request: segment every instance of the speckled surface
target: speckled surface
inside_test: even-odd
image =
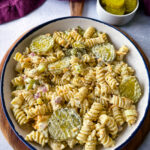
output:
[[[53,19],[60,17],[68,16],[70,15],[69,4],[69,3],[65,1],[51,0],[47,0],[41,7],[28,15],[18,20],[16,20],[12,22],[1,25],[0,26],[0,60],[1,62],[2,58],[7,50],[15,40],[19,36],[24,32],[37,25],[50,20]],[[120,28],[131,36],[141,47],[149,59],[150,61],[150,17],[144,15],[142,11],[138,11],[136,15],[132,21],[126,25]],[[87,0],[84,7],[83,16],[89,17],[93,18],[98,19],[98,17],[96,13],[96,0]],[[0,150],[12,150],[12,149],[5,139],[0,130]],[[149,150],[150,148],[150,132],[145,139],[143,143],[139,148],[139,150]]]

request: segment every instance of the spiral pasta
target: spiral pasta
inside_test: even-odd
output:
[[[57,86],[56,91],[57,94],[61,96],[67,101],[69,101],[72,97],[73,99],[76,92],[74,88],[73,90],[73,85],[69,84],[67,84],[63,86]]]
[[[124,109],[124,113],[125,119],[129,126],[133,125],[136,121],[137,119],[137,115],[138,115],[134,105],[132,105],[129,109],[125,110]]]
[[[76,42],[77,41],[84,42],[84,38],[75,30],[72,30],[70,33],[70,34],[73,38]]]
[[[129,75],[133,75],[134,71],[134,69],[133,68],[128,66],[129,65],[123,62],[124,61],[121,61],[113,63],[115,64],[113,67],[113,71],[116,73],[122,75],[120,76]]]
[[[85,31],[85,32],[83,36],[86,38],[91,38],[95,31],[95,28],[93,27],[88,27]]]
[[[34,107],[32,107],[29,109],[25,109],[26,115],[27,113],[27,118],[30,119],[28,118],[33,118],[38,115],[44,115],[49,111],[46,105],[47,104],[41,104],[43,105],[38,105]]]
[[[127,48],[124,44],[116,53],[118,56],[118,58],[116,59],[123,60],[124,56],[127,55],[128,51],[129,51],[128,46]]]
[[[118,128],[116,123],[113,117],[108,117],[110,116],[104,114],[100,116],[100,120],[101,124],[102,124],[106,125],[109,131],[109,132],[112,136],[114,139],[116,137],[118,132]]]
[[[107,41],[107,37],[106,34],[100,34],[100,36],[95,38],[86,39],[85,41],[85,45],[88,47],[92,47],[98,44],[101,44]]]
[[[67,34],[63,32],[57,32],[59,35],[60,36],[64,39],[69,42],[70,45],[74,43],[74,40],[72,38],[70,33]]]
[[[93,56],[86,54],[85,53],[82,57],[82,61],[85,63],[90,63],[95,62],[95,58]]]
[[[95,150],[96,148],[97,141],[96,136],[96,130],[93,130],[92,132],[88,137],[87,141],[85,145],[85,148],[83,149],[88,150]]]
[[[32,93],[28,91],[24,91],[23,93],[22,91],[22,95],[25,100],[26,102],[27,100],[27,102],[30,106],[34,106],[32,105],[36,104],[36,99],[35,101],[34,97]]]
[[[18,96],[14,98],[11,102],[12,107],[14,108],[18,108],[23,104],[24,100],[25,99],[21,96],[23,95],[18,95]]]
[[[77,135],[76,139],[79,140],[80,143],[86,143],[87,139],[89,134],[91,133],[92,129],[94,129],[94,127],[95,127],[93,122],[89,120],[87,120],[83,122],[83,125],[78,135]]]
[[[111,73],[108,73],[105,78],[106,82],[107,82],[111,89],[116,89],[119,84],[116,79],[115,79]]]
[[[112,94],[110,93],[112,92],[110,88],[106,82],[105,82],[101,84],[100,83],[101,91],[101,95],[103,96],[107,96],[108,94]]]
[[[48,140],[41,132],[37,131],[33,131],[27,135],[26,136],[25,140],[29,141],[30,142],[35,142],[39,144],[43,147],[47,142],[48,144]]]
[[[29,121],[28,120],[23,110],[22,110],[18,108],[13,108],[13,113],[16,119],[20,126],[21,125],[25,124]]]
[[[111,147],[113,147],[115,144],[111,137],[107,134],[106,130],[102,125],[98,124],[96,124],[97,135],[99,138],[98,139],[102,145],[106,148]]]
[[[106,68],[100,67],[96,67],[96,77],[98,84],[104,84],[105,82],[105,78]]]
[[[117,106],[112,106],[112,111],[114,118],[119,126],[122,126],[123,125],[125,121],[124,120],[123,115],[119,107]]]
[[[103,109],[103,107],[100,103],[94,102],[91,107],[89,111],[88,110],[87,115],[86,113],[84,118],[87,119],[94,121],[96,121],[98,118],[100,113]]]
[[[111,103],[115,105],[116,106],[120,107],[121,108],[127,109],[131,106],[132,102],[131,100],[127,98],[114,95],[113,96],[112,100],[111,98]]]
[[[14,87],[15,86],[23,85],[24,81],[23,82],[23,77],[21,76],[17,76],[19,77],[16,77],[11,81]]]
[[[17,52],[14,57],[14,60],[19,61],[17,62],[22,63],[24,58],[24,57],[21,53]]]
[[[58,32],[55,32],[53,35],[54,40],[60,45],[64,47],[68,47],[68,42],[60,36]]]

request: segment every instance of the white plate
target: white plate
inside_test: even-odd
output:
[[[14,56],[17,51],[23,52],[24,48],[29,45],[32,39],[38,35],[46,33],[52,33],[57,30],[67,30],[74,27],[79,26],[86,29],[87,27],[91,26],[95,27],[98,31],[106,32],[109,36],[111,40],[117,48],[121,47],[122,45],[126,45],[129,47],[130,51],[127,57],[127,61],[136,71],[136,75],[138,78],[142,87],[143,92],[143,96],[139,102],[137,107],[139,115],[136,124],[131,127],[127,127],[119,136],[116,141],[116,145],[112,148],[107,148],[110,149],[119,149],[127,143],[135,134],[140,127],[146,115],[150,103],[149,96],[149,72],[146,63],[145,63],[142,55],[132,42],[122,33],[118,30],[116,29],[112,26],[96,20],[88,18],[80,17],[64,17],[66,18],[61,18],[50,21],[38,26],[30,31],[21,38],[13,48],[8,57],[5,63],[2,74],[1,87],[1,94],[4,111],[9,122],[12,128],[18,137],[31,149],[36,149],[40,150],[44,149],[47,150],[50,148],[43,148],[39,146],[36,144],[29,143],[24,140],[25,135],[30,132],[28,131],[30,130],[21,128],[16,122],[12,113],[10,109],[11,94],[12,88],[11,90],[10,82],[13,77],[15,77],[15,72],[14,70],[16,63],[13,59]],[[78,147],[74,149],[81,149]]]

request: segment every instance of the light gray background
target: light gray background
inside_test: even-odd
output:
[[[41,7],[37,9],[33,12],[26,16],[20,19],[1,25],[0,26],[0,60],[1,62],[2,58],[7,50],[16,39],[24,32],[32,28],[37,25],[50,20],[53,19],[70,15],[69,3],[66,1],[51,0],[47,0]],[[142,48],[149,59],[150,61],[150,17],[144,15],[143,11],[138,11],[138,12],[132,21],[128,24],[120,28],[131,36],[141,47]],[[96,11],[96,0],[86,0],[85,6],[84,7],[83,16],[89,17],[93,18],[98,19],[98,17]],[[0,130],[0,150],[12,150],[12,149],[5,139]],[[150,133],[149,133],[140,147],[139,150],[149,150],[150,148]]]

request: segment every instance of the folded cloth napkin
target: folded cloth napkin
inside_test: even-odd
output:
[[[32,11],[37,8],[41,5],[42,5],[45,0],[0,0],[0,24],[16,19],[17,19],[26,15]]]

